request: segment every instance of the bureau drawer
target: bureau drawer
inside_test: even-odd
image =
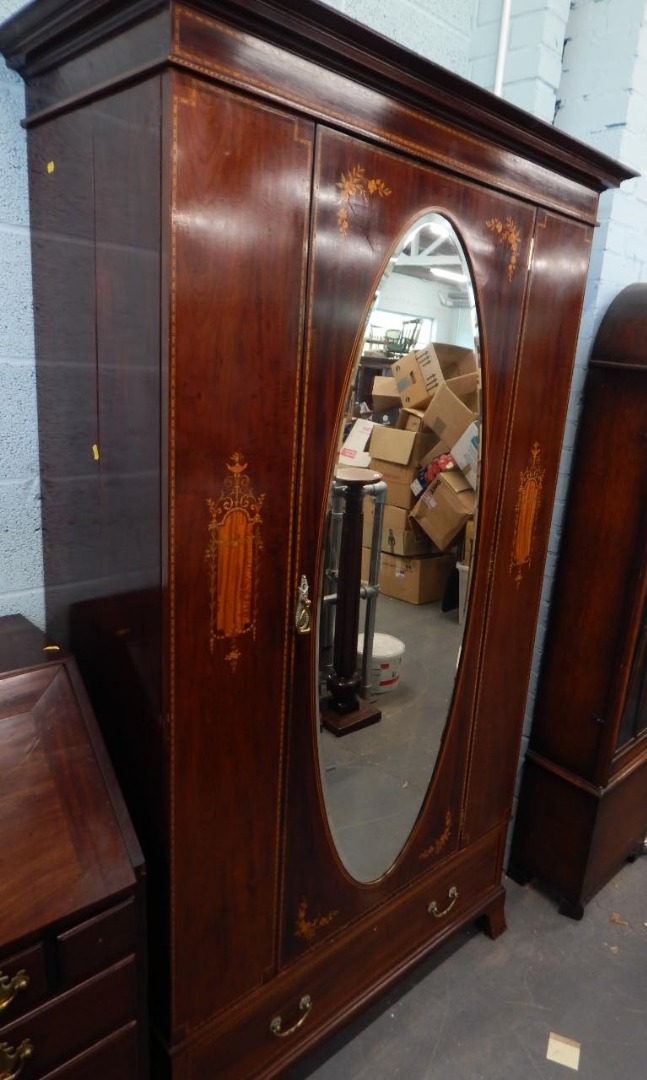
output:
[[[137,1017],[137,976],[135,958],[131,956],[105,972],[54,998],[12,1023],[0,1028],[0,1040],[15,1049],[27,1039],[33,1049],[20,1075],[27,1080],[40,1078],[114,1031]]]
[[[136,918],[135,899],[131,898],[123,903],[80,924],[58,936],[57,943],[61,981],[63,987],[72,986],[96,972],[101,971],[125,956],[136,951]]]
[[[139,1075],[138,1046],[138,1034],[136,1022],[132,1022],[68,1062],[43,1076],[41,1080],[100,1080],[138,1080]],[[24,1080],[31,1080],[29,1070],[25,1066]],[[36,1080],[35,1074],[32,1080]]]
[[[44,953],[40,943],[30,948],[4,957],[0,961],[0,1026],[5,1025],[32,1008],[45,998],[48,992]]]
[[[221,1075],[229,1080],[249,1080],[253,1077],[269,1075],[272,1064],[281,1060],[282,1068],[291,1061],[289,1047],[294,1047],[293,1060],[300,1056],[332,1030],[366,1006],[423,957],[502,899],[499,851],[505,835],[499,829],[470,846],[467,851],[453,855],[441,867],[413,883],[408,890],[360,919],[338,938],[291,965],[239,1007],[204,1027],[185,1048],[191,1080],[210,1080]]]

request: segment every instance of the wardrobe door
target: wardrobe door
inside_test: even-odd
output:
[[[295,670],[289,750],[282,958],[286,960],[338,931],[349,919],[378,903],[461,847],[462,803],[477,683],[482,627],[488,602],[488,577],[497,520],[500,477],[512,403],[529,246],[535,219],[534,209],[465,181],[320,127],[317,134],[309,313],[306,348],[302,474],[299,496],[296,572],[308,579],[313,616],[313,633],[294,636]],[[483,435],[477,546],[469,612],[448,718],[435,767],[429,768],[427,793],[398,853],[371,878],[359,881],[337,851],[329,818],[337,814],[326,801],[319,750],[317,619],[327,503],[346,397],[376,291],[390,262],[413,225],[429,214],[448,223],[476,295],[476,318],[481,358]]]
[[[474,840],[507,816],[512,803],[519,744],[552,509],[585,283],[591,248],[591,228],[577,221],[541,210],[537,216],[533,256],[527,282],[523,337],[521,341],[508,455],[502,478],[502,509],[492,576],[492,604],[484,630],[483,677],[473,744],[473,767],[470,774],[465,831]],[[499,783],[491,783],[495,770]]]
[[[281,763],[292,596],[289,570],[296,477],[295,449],[300,419],[299,401],[312,159],[312,126],[293,117],[183,76],[173,77],[170,282],[171,286],[168,431],[169,669],[170,817],[174,1026],[194,1024],[262,983],[274,971]]]

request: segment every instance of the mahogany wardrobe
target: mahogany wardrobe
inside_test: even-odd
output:
[[[565,411],[599,194],[630,176],[617,163],[312,0],[37,0],[2,26],[0,49],[26,83],[47,621],[49,633],[75,651],[145,854],[149,877],[150,1016],[154,1035],[152,1076],[197,1079],[274,1077],[366,1006],[457,931],[480,917],[493,937],[504,930],[502,868]],[[462,647],[439,751],[407,834],[377,875],[354,875],[340,854],[320,761],[318,633],[324,525],[347,394],[378,286],[412,227],[423,220],[447,223],[470,281],[478,330],[481,453],[477,535]]]

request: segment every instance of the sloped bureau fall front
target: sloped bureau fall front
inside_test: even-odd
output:
[[[106,1],[31,5],[1,29],[0,48],[26,80],[48,620],[52,634],[73,644],[144,847],[150,876],[151,1011],[155,1078],[270,1077],[304,1054],[461,927],[482,915],[493,936],[504,928],[501,870],[562,428],[599,192],[626,177],[622,168],[437,68],[307,0],[215,0],[192,4]],[[356,881],[339,858],[326,812],[318,757],[317,612],[326,509],[344,402],[376,287],[412,222],[430,212],[453,228],[473,281],[479,328],[483,435],[477,543],[461,657],[440,752],[420,811],[393,865],[372,881]]]

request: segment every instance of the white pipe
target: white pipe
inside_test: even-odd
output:
[[[501,97],[502,91],[504,69],[508,43],[510,27],[510,17],[512,0],[503,0],[497,57],[496,64],[493,93]]]

